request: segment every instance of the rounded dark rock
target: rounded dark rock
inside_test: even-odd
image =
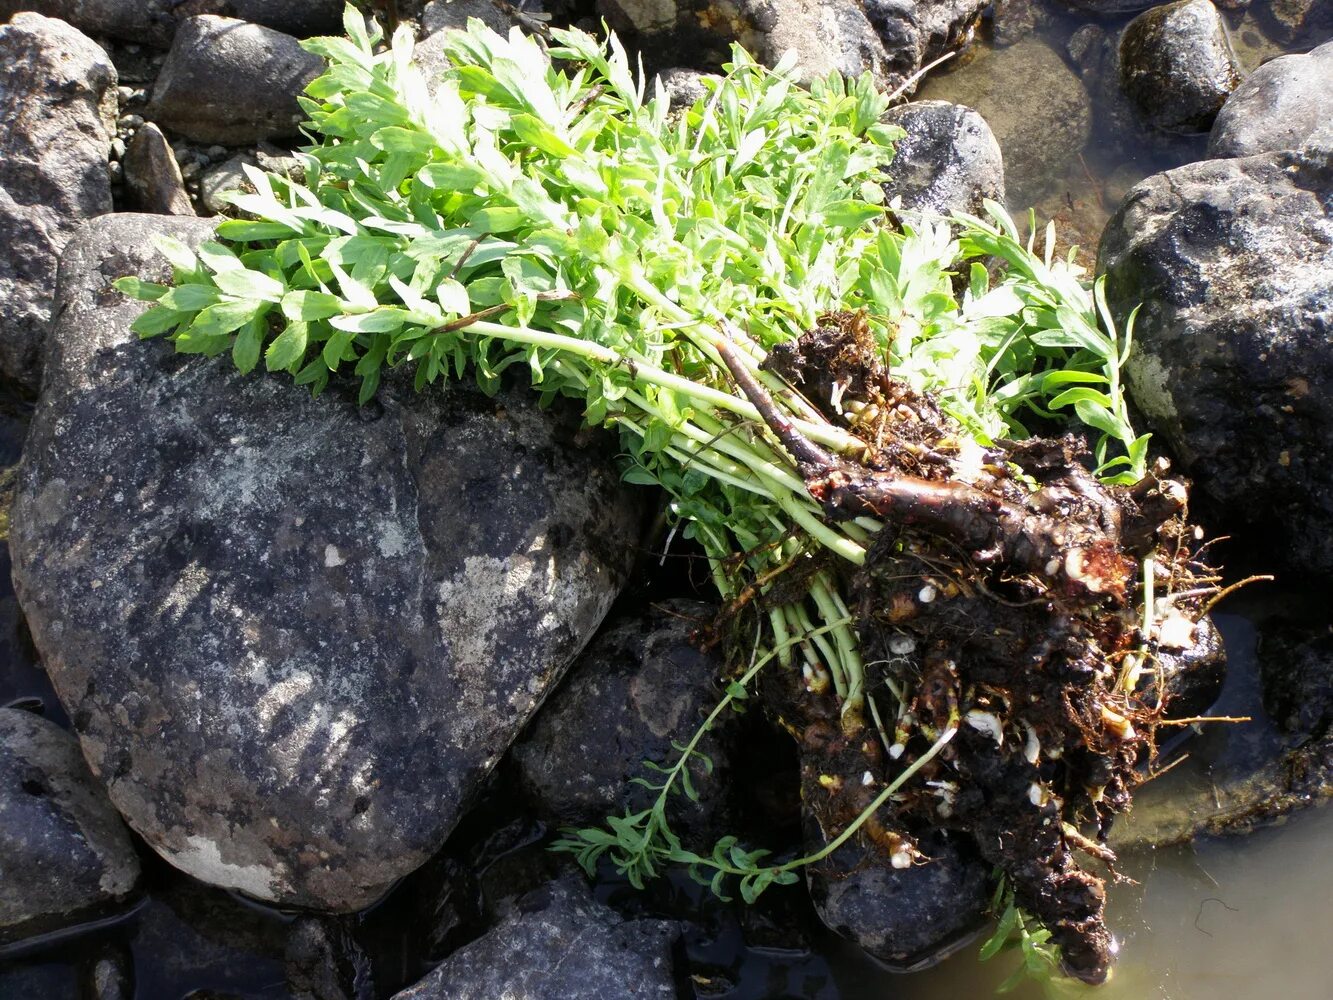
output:
[[[1139,14],[1125,29],[1119,46],[1119,73],[1121,87],[1140,115],[1153,126],[1168,132],[1206,132],[1229,95],[1241,81],[1241,70],[1226,27],[1214,5],[1208,0],[1179,0]]]
[[[1333,570],[1333,158],[1327,149],[1193,163],[1149,178],[1134,188],[1105,228],[1097,269],[1106,275],[1106,294],[1119,324],[1139,305],[1134,349],[1124,370],[1128,389],[1151,426],[1174,451],[1215,520],[1251,533],[1276,563],[1322,574]]]
[[[1333,31],[1333,6],[1325,0],[1270,0],[1268,13],[1270,23],[1269,30],[1279,42],[1289,45],[1310,34],[1327,38],[1329,33]]]
[[[296,38],[271,29],[232,18],[204,15],[187,18],[180,26],[154,86],[147,116],[165,128],[201,143],[242,144],[271,138],[297,137],[304,116],[297,99],[305,86],[323,70],[324,59],[303,49]]]
[[[74,738],[50,721],[17,709],[0,708],[0,943],[48,932],[106,914],[137,891],[141,868],[128,832],[86,763]]]
[[[909,211],[931,211],[946,215],[956,211],[982,215],[984,199],[1005,203],[1004,167],[1000,146],[984,117],[969,108],[943,101],[918,101],[891,109],[886,120],[904,129],[908,135],[897,143],[884,190],[887,198],[902,197],[902,207]]]
[[[825,925],[883,962],[906,970],[930,966],[956,949],[981,924],[990,900],[987,866],[965,840],[939,831],[918,838],[917,847],[924,858],[904,868],[894,868],[882,851],[864,848],[854,840],[842,846],[823,862],[807,869],[807,882],[815,908]],[[825,842],[818,834],[806,847],[818,850]]]
[[[1208,145],[1208,157],[1239,157],[1290,149],[1301,149],[1320,129],[1333,130],[1333,42],[1329,42],[1308,53],[1282,56],[1262,65],[1230,95],[1214,122]]]
[[[63,255],[47,385],[32,422],[12,516],[15,588],[55,688],[112,800],[150,845],[175,865],[206,882],[281,904],[342,911],[363,908],[439,849],[468,799],[599,624],[624,581],[639,524],[637,497],[618,481],[611,440],[579,429],[578,414],[565,407],[543,412],[527,389],[491,397],[461,385],[415,394],[410,375],[387,377],[378,396],[384,416],[365,423],[351,393],[333,387],[317,400],[286,378],[237,374],[229,359],[177,356],[167,342],[142,342],[128,327],[143,309],[108,286],[121,274],[166,281],[171,272],[150,241],[162,232],[197,244],[212,232],[209,222],[159,216],[108,216],[87,225]]]
[[[510,753],[520,782],[542,817],[558,825],[584,825],[649,806],[656,794],[630,781],[636,777],[656,777],[644,767],[646,762],[669,766],[677,758],[671,742],[687,742],[723,695],[718,682],[726,667],[720,655],[700,650],[691,639],[692,631],[710,621],[716,609],[692,601],[669,601],[641,615],[621,619],[602,631],[583,653]],[[725,823],[727,789],[736,741],[736,714],[728,711],[697,746],[713,763],[713,774],[706,774],[701,763],[690,766],[700,801],[673,795],[669,816],[678,832],[708,838],[719,836]]]
[[[624,920],[610,908],[594,900],[580,876],[568,876],[521,897],[502,921],[479,939],[458,950],[421,982],[395,995],[394,1000],[551,1000],[602,1000],[612,997],[628,1000],[673,1000],[678,996],[672,952],[680,929],[674,922],[648,919]]]

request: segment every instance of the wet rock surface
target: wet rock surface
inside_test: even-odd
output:
[[[420,983],[395,995],[395,1000],[491,1000],[500,996],[517,1000],[602,1000],[606,997],[675,999],[677,993],[671,948],[680,931],[673,922],[646,919],[624,920],[608,907],[595,901],[581,879],[573,875],[521,897],[501,923],[476,941],[459,950]]]
[[[106,160],[115,134],[117,75],[105,52],[83,34],[61,21],[22,12],[0,28],[0,346],[0,370],[32,391],[39,385],[41,354],[52,312],[52,294],[59,253],[80,223],[113,208]]]
[[[852,842],[838,849],[829,859],[807,871],[807,883],[818,914],[830,930],[855,943],[880,960],[903,969],[928,966],[953,951],[982,923],[991,895],[988,866],[963,841],[940,832],[920,839],[919,849],[926,858],[904,868],[892,867],[882,852],[868,851]],[[826,842],[819,836],[808,847],[818,849]]]
[[[630,782],[635,777],[654,778],[643,762],[669,766],[678,758],[672,741],[687,742],[723,696],[719,681],[726,669],[722,656],[702,651],[690,640],[694,630],[708,625],[716,609],[696,602],[670,601],[641,615],[619,620],[600,633],[571,668],[565,680],[543,706],[528,731],[510,753],[519,780],[542,817],[557,825],[601,824],[607,816],[650,807],[657,794]],[[668,813],[676,832],[711,839],[720,835],[726,820],[726,795],[733,777],[730,759],[737,749],[739,716],[730,710],[701,741],[697,749],[713,762],[714,771],[707,775],[701,763],[690,767],[700,798],[697,803],[675,795]]]
[[[1119,73],[1121,87],[1140,115],[1155,127],[1170,132],[1206,132],[1229,95],[1241,81],[1241,71],[1225,25],[1216,8],[1209,0],[1178,0],[1140,14],[1125,29],[1119,45]]]
[[[1297,594],[1264,595],[1257,606],[1242,604],[1244,617],[1224,613],[1218,616],[1231,663],[1222,697],[1208,710],[1210,715],[1250,721],[1208,723],[1184,747],[1169,748],[1154,770],[1165,770],[1137,790],[1133,810],[1114,825],[1109,842],[1116,852],[1180,844],[1202,836],[1244,834],[1279,821],[1290,813],[1333,800],[1333,740],[1329,731],[1331,650],[1326,625],[1311,624],[1327,617],[1316,604],[1301,611],[1299,622],[1286,618],[1287,613],[1310,603]]]
[[[931,211],[946,215],[956,211],[982,215],[984,199],[1005,203],[1004,165],[999,144],[984,117],[969,108],[943,101],[920,101],[892,108],[886,119],[905,130],[907,136],[897,143],[888,181],[883,186],[887,198],[901,197],[903,208],[910,211]]]
[[[302,49],[297,38],[233,18],[204,15],[189,18],[180,25],[152,93],[148,116],[163,127],[200,143],[241,144],[272,138],[297,136],[304,116],[296,99],[308,82],[323,69],[323,59]]]
[[[1211,132],[1207,151],[1210,158],[1241,157],[1303,147],[1321,128],[1333,135],[1333,41],[1316,48],[1309,53],[1283,56],[1261,66],[1232,93],[1217,116]]]
[[[45,665],[113,802],[156,851],[195,877],[269,901],[334,910],[364,907],[439,848],[471,793],[600,622],[623,580],[638,510],[619,482],[603,437],[578,434],[576,414],[541,411],[523,389],[488,399],[461,386],[425,395],[392,381],[373,405],[359,409],[335,389],[316,401],[284,379],[238,376],[230,362],[175,355],[168,343],[141,343],[127,327],[142,309],[108,287],[117,275],[167,276],[150,238],[163,231],[197,242],[211,232],[207,222],[117,215],[85,230],[63,259],[51,378],[33,421],[13,515],[14,583]]]
[[[18,709],[0,708],[0,944],[105,915],[133,894],[140,880],[140,866],[128,833],[99,783],[89,771],[74,738],[50,721]]]
[[[1333,416],[1333,159],[1326,150],[1199,162],[1148,178],[1134,189],[1108,225],[1099,252],[1098,270],[1106,274],[1106,294],[1119,323],[1140,302],[1134,349],[1125,370],[1128,388],[1150,425],[1168,443],[1195,481],[1198,503],[1210,502],[1215,515],[1262,538],[1274,564],[1322,573],[1333,571],[1333,456],[1328,452]]]
[[[980,53],[971,63],[921,88],[919,95],[923,100],[947,95],[949,100],[975,110],[988,123],[1003,153],[1004,176],[1009,203],[1017,210],[1024,210],[1036,202],[1053,178],[1061,176],[1076,160],[1090,137],[1092,121],[1089,95],[1078,77],[1058,54],[1040,38],[1031,37],[1005,48]],[[1015,94],[1042,94],[1041,101],[1018,100]]]
[[[287,984],[295,1000],[368,1000],[373,996],[371,964],[368,958],[353,938],[349,927],[339,919],[303,917],[296,921],[286,942],[285,959]]]
[[[127,144],[124,161],[125,184],[133,204],[143,212],[172,215],[191,216],[196,214],[185,187],[180,168],[163,132],[150,122],[137,130],[132,140]]]

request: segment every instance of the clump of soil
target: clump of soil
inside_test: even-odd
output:
[[[859,462],[829,455],[799,436],[738,364],[732,373],[794,458],[829,521],[870,514],[885,523],[863,568],[844,574],[867,663],[866,690],[881,711],[882,728],[809,693],[794,674],[775,675],[764,693],[783,723],[802,743],[806,804],[825,829],[845,827],[869,805],[879,790],[951,728],[957,735],[863,828],[860,835],[896,861],[925,859],[913,846],[926,829],[950,828],[971,836],[983,858],[1005,874],[1022,904],[1050,928],[1069,973],[1092,984],[1105,979],[1110,961],[1103,878],[1088,863],[1113,873],[1114,855],[1101,843],[1113,815],[1123,811],[1155,750],[1155,735],[1166,708],[1150,681],[1158,636],[1143,634],[1141,565],[1153,557],[1158,594],[1197,592],[1172,606],[1187,630],[1203,613],[1196,533],[1184,522],[1185,485],[1152,475],[1131,488],[1106,487],[1086,469],[1083,443],[1072,437],[1030,440],[981,449],[934,404],[885,369],[859,315],[837,313],[792,345],[775,351],[767,366],[801,391],[828,419],[856,432],[869,446]]]

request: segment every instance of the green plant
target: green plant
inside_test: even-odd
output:
[[[988,961],[1003,952],[1016,949],[1021,955],[1021,962],[996,990],[1000,993],[1009,992],[1026,980],[1046,983],[1057,977],[1060,964],[1058,949],[1052,944],[1050,931],[1036,923],[1018,904],[1013,890],[1001,875],[992,900],[991,911],[997,918],[995,929],[981,947],[979,956],[982,961]]]
[[[452,70],[430,87],[410,60],[411,36],[401,30],[386,49],[373,26],[349,11],[346,38],[312,39],[306,46],[330,62],[303,99],[313,143],[304,153],[306,184],[250,170],[254,192],[232,199],[250,217],[228,221],[197,252],[169,239],[160,244],[174,267],[171,287],[122,278],[118,289],[156,304],[134,324],[141,336],[169,335],[179,352],[230,354],[239,370],[284,371],[317,394],[333,377],[358,376],[362,402],[375,395],[383,369],[413,364],[418,388],[469,373],[491,391],[509,368],[524,371],[543,400],[577,399],[588,423],[619,430],[628,481],[662,487],[676,528],[703,547],[723,601],[758,609],[752,655],[705,727],[741,698],[768,663],[799,670],[811,697],[835,697],[846,732],[872,727],[887,747],[901,736],[913,692],[889,682],[870,692],[855,621],[845,601],[838,567],[864,565],[883,524],[876,516],[827,518],[786,441],[770,432],[773,406],[801,440],[852,463],[871,449],[847,421],[834,421],[762,364],[773,347],[794,341],[829,313],[857,313],[894,375],[931,397],[962,430],[947,446],[966,458],[1001,438],[1024,435],[1030,416],[1091,431],[1101,477],[1128,484],[1143,477],[1147,442],[1129,428],[1118,374],[1130,337],[1116,333],[1098,286],[1091,295],[1072,259],[1055,259],[1052,229],[1040,253],[998,205],[987,204],[988,220],[968,216],[895,225],[878,183],[900,132],[880,123],[887,103],[869,80],[822,79],[806,90],[794,85],[788,63],[764,70],[739,49],[709,96],[677,115],[661,93],[649,98],[615,37],[604,44],[577,30],[551,30],[552,48],[517,32],[504,39],[476,23],[446,41]],[[636,884],[679,861],[720,892],[733,875],[746,899],[830,853],[898,792],[957,732],[957,715],[941,726],[918,725],[930,747],[911,756],[826,851],[780,863],[727,838],[703,856],[683,847],[666,822],[665,804],[677,790],[689,795],[697,735],[648,783],[659,795],[650,810],[611,819],[608,829],[572,830],[559,844],[589,866],[606,856]],[[801,593],[779,600],[758,600],[786,573],[801,581]]]

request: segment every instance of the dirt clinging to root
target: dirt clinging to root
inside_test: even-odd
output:
[[[869,445],[859,463],[823,453],[784,424],[766,393],[735,364],[732,374],[792,455],[829,521],[870,514],[884,523],[864,567],[844,574],[867,664],[866,692],[876,702],[882,727],[812,696],[793,675],[769,683],[765,697],[801,745],[806,771],[840,779],[803,782],[807,805],[825,829],[843,828],[871,803],[877,791],[951,728],[957,734],[858,834],[887,856],[929,862],[913,846],[921,831],[948,827],[972,838],[981,856],[1004,874],[1021,904],[1051,930],[1067,972],[1092,984],[1106,979],[1111,943],[1104,919],[1105,875],[1113,875],[1114,856],[1102,843],[1112,817],[1125,810],[1155,752],[1155,733],[1167,710],[1150,683],[1157,642],[1181,642],[1202,614],[1211,574],[1198,560],[1197,533],[1185,523],[1185,484],[1154,475],[1129,488],[1105,486],[1086,470],[1083,442],[1071,436],[978,447],[933,401],[888,373],[860,315],[836,313],[796,342],[773,352],[766,366],[797,389],[832,422],[851,430]],[[1151,556],[1157,594],[1193,594],[1168,606],[1174,633],[1144,635],[1142,565]]]

